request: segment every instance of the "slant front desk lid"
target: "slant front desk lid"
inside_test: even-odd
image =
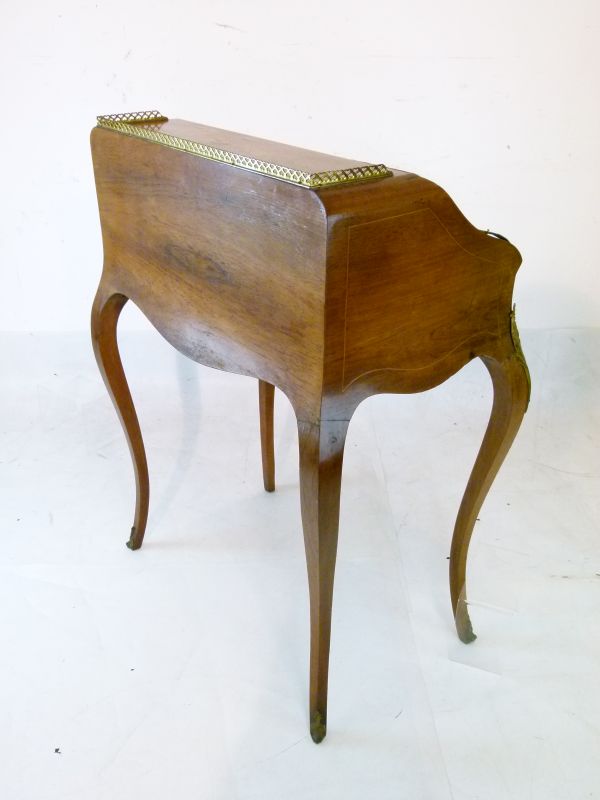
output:
[[[384,178],[393,174],[384,164],[372,164],[345,159],[245,135],[182,120],[171,120],[156,111],[97,116],[98,126],[115,130],[123,134],[144,139],[198,156],[262,174],[308,188],[316,188]]]

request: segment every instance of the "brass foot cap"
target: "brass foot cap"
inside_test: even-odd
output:
[[[136,550],[141,547],[141,543],[135,543],[135,537],[136,531],[135,527],[132,526],[129,539],[126,543],[127,547],[132,550]]]
[[[316,712],[311,716],[310,725],[310,732],[312,740],[317,744],[323,741],[326,735],[326,724],[320,712]]]
[[[458,632],[459,638],[463,643],[467,644],[471,643],[477,639],[477,635],[473,631],[471,626],[469,629],[464,631],[459,630]]]
[[[459,638],[463,643],[468,644],[476,640],[477,637],[474,632],[468,612],[466,603],[460,600],[455,619],[456,627]]]

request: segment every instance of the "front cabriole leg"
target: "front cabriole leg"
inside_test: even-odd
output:
[[[487,494],[507,454],[518,431],[527,408],[530,395],[530,374],[521,348],[513,310],[509,318],[510,334],[507,338],[504,352],[494,357],[482,355],[482,359],[492,378],[494,395],[492,411],[483,441],[465,491],[457,517],[452,540],[450,560],[450,583],[452,608],[459,638],[467,644],[476,638],[473,631],[467,608],[466,589],[466,570],[468,549],[475,522]]]
[[[334,574],[337,548],[343,451],[349,421],[331,420],[322,420],[313,423],[298,421],[300,457],[300,478],[301,506],[309,584],[311,641],[310,646],[310,689],[309,693],[310,733],[315,744],[321,742],[326,735],[328,671]]]
[[[130,451],[134,467],[136,486],[136,502],[134,522],[127,545],[130,549],[135,550],[141,547],[147,522],[149,499],[149,480],[146,456],[138,419],[125,376],[117,344],[117,325],[120,313],[128,298],[122,294],[112,291],[101,282],[94,301],[91,318],[91,329],[94,352],[101,373],[122,425]]]

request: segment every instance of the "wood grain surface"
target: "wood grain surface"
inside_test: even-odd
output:
[[[511,327],[512,290],[521,255],[511,244],[472,227],[441,187],[412,173],[396,171],[388,178],[313,190],[98,127],[91,139],[104,249],[104,266],[92,314],[92,333],[97,361],[122,423],[134,462],[137,492],[136,511],[129,546],[135,550],[142,545],[148,512],[149,490],[147,465],[140,429],[118,353],[115,327],[123,305],[131,299],[175,348],[201,364],[258,378],[264,488],[275,489],[273,430],[274,386],[287,394],[298,419],[301,506],[310,592],[311,638],[309,709],[311,736],[319,742],[326,734],[329,649],[344,443],[353,412],[364,398],[380,392],[420,392],[438,385],[475,357],[483,358],[493,380],[494,400],[489,425],[461,504],[453,536],[450,575],[452,608],[459,635],[464,642],[474,638],[467,610],[466,573],[468,547],[477,514],[522,421],[529,394],[529,378],[524,359]],[[169,121],[162,129],[275,163],[290,162],[308,172],[361,164],[181,121]]]

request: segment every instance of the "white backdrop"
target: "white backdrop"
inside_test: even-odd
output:
[[[157,108],[163,113],[354,158],[378,162],[420,173],[445,187],[474,225],[502,232],[518,245],[525,259],[515,290],[521,327],[600,326],[600,298],[598,233],[600,117],[598,99],[600,5],[592,0],[485,3],[480,0],[441,2],[305,0],[301,3],[232,0],[204,2],[184,0],[64,0],[60,3],[25,0],[4,8],[0,33],[4,118],[0,136],[2,158],[0,330],[84,330],[101,266],[101,245],[87,135],[97,114]],[[140,315],[129,311],[123,324],[134,328],[146,325]]]

